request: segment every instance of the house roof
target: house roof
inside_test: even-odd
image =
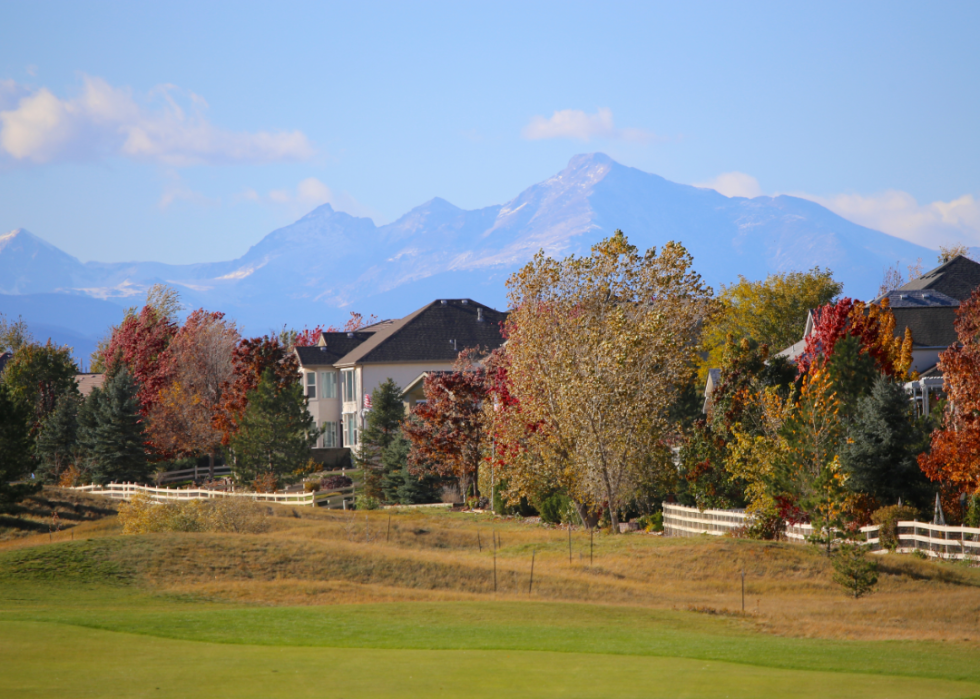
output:
[[[3,371],[7,363],[13,356],[11,352],[4,352],[0,354],[0,374]]]
[[[967,301],[975,289],[980,286],[980,264],[963,256],[958,256],[900,287],[895,291],[910,291],[930,289],[940,292],[960,301]]]
[[[885,295],[889,300],[889,305],[891,309],[902,308],[945,307],[957,307],[961,304],[959,300],[936,290],[926,289],[922,290],[894,290]]]
[[[907,326],[911,331],[914,347],[947,347],[957,342],[958,338],[954,326],[957,310],[956,306],[942,307],[901,307],[892,309],[896,322],[895,331],[897,336],[902,337]]]
[[[301,367],[316,366],[332,366],[342,358],[371,337],[375,331],[360,330],[353,332],[327,332],[321,333],[320,344],[314,346],[294,347],[295,351]]]
[[[80,373],[75,376],[77,386],[81,395],[85,397],[89,396],[95,388],[102,388],[105,381],[105,373]]]
[[[405,317],[379,326],[370,337],[336,362],[337,367],[358,364],[427,361],[454,361],[464,348],[477,346],[494,349],[503,344],[500,324],[508,315],[468,299],[442,299],[433,302]]]

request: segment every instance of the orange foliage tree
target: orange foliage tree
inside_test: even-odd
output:
[[[919,456],[919,465],[930,480],[940,483],[951,510],[957,509],[955,501],[961,493],[980,494],[980,290],[976,290],[968,301],[960,306],[955,324],[958,342],[940,355],[939,365],[943,373],[948,400],[941,427],[933,432],[930,452]]]

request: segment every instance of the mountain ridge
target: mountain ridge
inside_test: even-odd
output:
[[[153,282],[176,285],[189,306],[224,311],[252,334],[280,327],[340,323],[350,310],[398,318],[438,297],[471,297],[498,308],[506,307],[504,279],[541,249],[550,255],[585,254],[594,242],[621,228],[641,250],[676,239],[692,253],[695,268],[714,288],[743,276],[755,280],[773,272],[830,267],[850,295],[867,299],[876,292],[885,267],[933,257],[934,251],[845,220],[816,203],[790,196],[729,198],[713,190],[685,185],[621,164],[602,153],[575,155],[561,172],[532,185],[504,204],[467,211],[437,196],[384,225],[321,205],[291,224],[272,231],[235,260],[174,266],[157,262],[84,263],[21,228],[0,237],[0,294],[77,294],[125,306],[135,305]],[[57,314],[47,313],[48,325]]]

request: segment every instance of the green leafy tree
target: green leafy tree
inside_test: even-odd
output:
[[[738,284],[722,287],[719,297],[723,310],[705,330],[704,344],[708,354],[703,368],[720,366],[726,340],[730,334],[737,341],[743,338],[750,338],[771,348],[775,353],[803,339],[809,309],[826,305],[841,293],[843,285],[833,279],[831,270],[815,268],[807,272],[793,272],[768,275],[765,281],[750,281],[740,276]]]
[[[42,423],[54,408],[58,397],[67,392],[77,392],[76,376],[79,372],[68,347],[57,347],[49,339],[46,344],[28,343],[21,346],[7,364],[3,376],[4,383],[9,387],[12,398],[26,410],[31,420],[32,435],[36,435]]]
[[[126,368],[122,368],[109,378],[101,389],[97,388],[85,399],[78,411],[78,442],[84,457],[84,462],[91,480],[96,483],[119,482],[137,482],[146,480],[150,471],[145,450],[146,435],[140,411],[139,388],[135,380]]]
[[[280,388],[272,369],[266,368],[257,387],[248,393],[247,406],[238,421],[237,429],[229,444],[234,455],[233,468],[240,481],[252,483],[257,479],[273,477],[277,480],[289,477],[308,463],[311,449],[315,443],[319,433],[307,408],[307,401],[298,380]]]
[[[928,481],[918,465],[917,455],[925,450],[928,440],[915,417],[911,405],[903,387],[880,374],[875,381],[870,394],[859,401],[852,425],[849,430],[850,439],[842,451],[842,466],[850,474],[849,485],[854,491],[872,496],[881,505],[895,504],[899,499],[923,507],[928,505],[931,497]]]
[[[385,452],[401,434],[401,423],[405,416],[404,405],[401,399],[401,388],[390,378],[373,390],[371,396],[371,409],[368,413],[365,427],[361,434],[361,443],[356,459],[356,465],[364,470],[364,492],[367,496],[378,499],[387,498],[383,491],[383,480],[389,469],[384,464]]]
[[[0,383],[0,512],[6,511],[15,503],[37,490],[37,486],[30,484],[11,484],[29,474],[32,465],[31,450],[31,440],[29,432],[29,420],[26,411],[14,400],[8,387]]]
[[[40,462],[37,471],[38,477],[47,483],[58,483],[64,469],[79,461],[80,447],[78,440],[78,414],[82,401],[82,397],[75,392],[66,392],[59,397],[53,410],[43,424],[37,438],[36,455]]]
[[[0,313],[0,353],[7,351],[16,353],[23,345],[32,343],[33,339],[26,323],[21,316],[15,321],[9,321],[4,314]]]

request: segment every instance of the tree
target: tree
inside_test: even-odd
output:
[[[949,247],[941,245],[939,246],[940,252],[938,260],[941,265],[952,260],[959,256],[965,257],[968,259],[973,259],[970,253],[969,247],[963,244],[955,244]]]
[[[383,451],[382,460],[384,471],[381,487],[383,496],[386,501],[404,504],[415,504],[437,502],[444,479],[428,471],[422,475],[416,475],[410,472],[408,466],[408,458],[412,444],[399,432],[388,447]]]
[[[105,366],[107,373],[111,375],[125,369],[137,384],[141,414],[148,415],[163,389],[171,382],[172,365],[166,361],[166,352],[178,329],[176,322],[162,310],[150,305],[145,305],[138,315],[130,312],[113,332],[103,352],[101,364]]]
[[[738,283],[727,287],[723,285],[719,297],[722,310],[706,328],[703,342],[708,353],[703,368],[720,366],[726,340],[730,334],[736,342],[746,337],[777,352],[797,342],[803,337],[809,310],[829,303],[841,293],[843,285],[833,279],[831,270],[815,268],[809,271],[771,274],[763,281],[750,281],[740,275]]]
[[[319,433],[307,408],[307,400],[298,381],[294,380],[282,388],[272,368],[265,368],[257,387],[247,394],[247,406],[237,423],[237,428],[229,444],[235,456],[233,467],[238,478],[245,482],[254,482],[258,478],[271,476],[278,480],[301,469],[310,459],[310,450],[315,443]]]
[[[519,440],[504,447],[534,455],[507,465],[505,477],[517,493],[533,497],[543,482],[563,489],[582,506],[607,509],[615,530],[621,509],[636,495],[651,465],[648,456],[662,449],[671,432],[669,410],[695,369],[701,325],[710,318],[714,307],[710,290],[691,269],[692,259],[682,245],[671,243],[641,255],[619,230],[614,236],[594,245],[589,256],[558,261],[540,254],[507,281],[512,311],[506,322],[509,391],[515,396],[520,411],[501,411],[517,419]]]
[[[299,382],[299,365],[295,354],[275,336],[268,335],[261,337],[242,339],[232,353],[232,377],[226,386],[222,388],[223,406],[215,415],[215,425],[222,433],[222,444],[229,444],[248,405],[248,395],[257,388],[266,370],[270,370],[277,392]]]
[[[429,373],[424,382],[426,402],[418,405],[412,411],[412,419],[402,422],[402,430],[411,445],[408,461],[410,473],[420,477],[429,474],[457,478],[464,497],[472,490],[474,495],[478,494],[477,474],[482,457],[484,427],[482,408],[487,392],[484,369],[478,368],[476,350],[468,348],[461,352],[452,372]]]
[[[401,423],[405,416],[404,405],[401,399],[401,388],[389,378],[373,390],[371,396],[371,409],[367,414],[366,425],[361,434],[361,443],[356,459],[357,466],[364,470],[364,494],[377,500],[385,497],[381,483],[387,472],[384,460],[385,452],[401,433]]]
[[[8,511],[12,505],[37,490],[37,486],[29,484],[15,484],[11,483],[26,476],[32,467],[31,451],[30,422],[29,415],[22,405],[14,399],[9,388],[0,382],[0,512]]]
[[[917,457],[920,467],[930,480],[940,484],[944,492],[944,507],[949,511],[957,507],[960,494],[980,494],[980,289],[958,308],[955,326],[959,342],[940,354],[939,366],[943,373],[948,400],[943,414],[941,427],[932,433],[930,451]]]
[[[15,353],[23,346],[34,342],[26,322],[19,315],[17,321],[8,321],[4,314],[0,312],[0,353],[7,351]]]
[[[233,377],[232,356],[239,338],[235,325],[225,321],[222,313],[209,313],[202,309],[193,311],[166,350],[167,373],[172,381],[161,390],[149,413],[150,423],[148,433],[160,453],[190,456],[207,453],[209,461],[209,477],[213,480],[215,455],[222,443],[223,433],[219,427],[219,412],[224,408],[224,393]]]
[[[11,396],[30,415],[32,435],[36,435],[46,417],[51,413],[59,396],[67,392],[77,392],[76,377],[78,369],[72,357],[70,348],[54,346],[49,339],[46,344],[31,343],[23,344],[9,361],[3,374],[3,381],[9,387]]]
[[[878,297],[883,296],[907,283],[912,281],[922,276],[923,272],[922,267],[922,259],[918,258],[917,262],[913,265],[907,265],[907,277],[902,274],[898,261],[894,266],[886,268],[878,292]]]
[[[76,392],[66,392],[59,397],[54,409],[44,422],[38,435],[36,445],[36,454],[40,462],[37,472],[40,479],[50,483],[58,483],[64,469],[77,463],[80,458],[80,448],[78,440],[78,412],[82,403],[82,397]]]
[[[907,503],[913,502],[921,507],[929,505],[928,483],[918,466],[916,455],[925,449],[925,438],[915,419],[912,407],[903,387],[880,374],[875,381],[870,395],[860,400],[849,434],[850,438],[841,453],[843,469],[850,474],[849,485],[856,492],[868,494],[880,504],[895,504],[900,499]]]
[[[834,571],[833,580],[849,591],[856,599],[872,591],[878,580],[878,565],[877,561],[869,559],[861,545],[843,545],[836,551],[832,559]]]
[[[121,368],[110,376],[101,389],[97,388],[85,399],[78,412],[78,440],[91,480],[96,483],[145,480],[149,472],[145,446],[146,438],[144,424],[140,412],[139,389],[136,381],[126,368]]]

